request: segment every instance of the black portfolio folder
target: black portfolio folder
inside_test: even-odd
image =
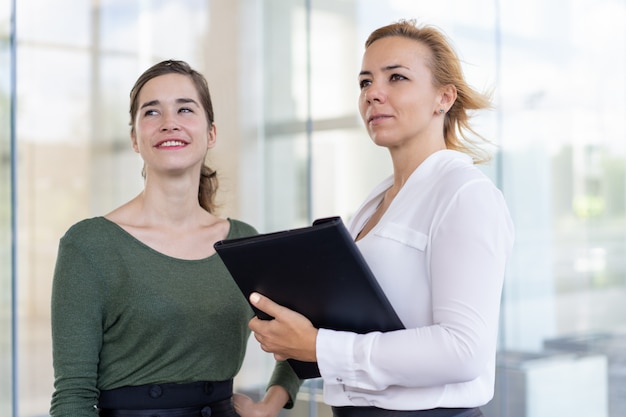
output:
[[[252,292],[257,292],[286,307],[305,315],[315,327],[364,333],[375,331],[390,331],[404,328],[402,324],[361,254],[340,217],[317,219],[312,226],[242,238],[219,241],[213,246],[247,299]],[[301,379],[320,377],[316,362],[303,362],[289,359],[289,363]],[[255,309],[257,316],[263,319],[272,319],[264,313]]]

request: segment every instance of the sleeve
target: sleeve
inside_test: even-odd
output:
[[[52,417],[72,415],[78,417],[97,416],[96,404],[99,393],[97,385],[99,354],[102,343],[102,303],[103,295],[95,284],[99,281],[96,276],[97,272],[87,255],[67,235],[61,240],[53,278],[51,308],[51,315],[54,379],[54,392],[52,396],[50,413]]]
[[[300,380],[292,369],[288,362],[284,361],[277,361],[273,373],[267,386],[268,388],[275,385],[283,386],[289,395],[289,401],[284,408],[289,409],[293,408],[297,394],[303,382],[304,381]]]
[[[392,385],[423,388],[470,381],[484,373],[495,354],[502,287],[506,261],[511,251],[513,240],[513,225],[500,191],[488,181],[475,181],[463,186],[437,214],[432,226],[426,259],[431,291],[432,325],[385,333],[375,332],[363,335],[322,329],[318,332],[317,345],[318,362],[325,384],[343,384],[349,389],[380,391]]]
[[[236,238],[257,235],[258,231],[254,227],[249,224],[242,221],[236,219],[228,218],[231,225],[231,227],[228,234],[228,238]]]

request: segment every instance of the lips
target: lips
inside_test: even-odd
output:
[[[375,124],[379,122],[381,122],[390,118],[392,117],[390,115],[382,114],[373,114],[375,115],[371,115],[368,119],[368,123],[372,123]]]
[[[178,139],[168,139],[157,143],[155,147],[160,148],[167,148],[182,147],[187,146],[188,142]]]

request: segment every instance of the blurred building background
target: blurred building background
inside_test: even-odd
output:
[[[494,142],[494,160],[484,168],[504,192],[517,227],[516,248],[505,279],[496,396],[484,411],[490,417],[624,417],[626,407],[626,0],[524,0],[440,0],[0,0],[0,416],[38,417],[47,415],[53,384],[49,316],[51,280],[59,237],[77,220],[103,214],[134,196],[141,189],[141,162],[129,145],[128,94],[137,76],[151,64],[167,58],[184,59],[207,76],[213,95],[219,144],[208,156],[221,178],[221,214],[249,222],[263,232],[308,225],[314,218],[339,215],[347,220],[372,187],[391,172],[386,152],[372,145],[357,115],[358,75],[365,37],[375,28],[404,17],[439,26],[451,37],[463,60],[465,72],[474,87],[494,90],[495,110],[476,117],[477,129]],[[253,393],[263,388],[272,361],[252,343],[236,388]],[[293,416],[326,416],[329,409],[319,402],[318,380],[305,384]]]

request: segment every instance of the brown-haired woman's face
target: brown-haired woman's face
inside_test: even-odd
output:
[[[433,86],[432,72],[427,64],[431,54],[429,49],[423,43],[407,38],[394,36],[380,39],[371,44],[364,53],[359,80],[360,90],[359,107],[360,113],[370,136],[378,146],[397,147],[413,141],[422,136],[441,131],[441,123],[437,121],[441,92]]]
[[[138,109],[134,117],[135,128],[132,137],[133,147],[144,159],[146,170],[184,171],[191,166],[201,165],[208,149],[214,146],[216,137],[215,126],[208,123],[205,111],[201,104],[197,91],[190,77],[180,74],[167,74],[153,78],[146,83],[138,94]]]

